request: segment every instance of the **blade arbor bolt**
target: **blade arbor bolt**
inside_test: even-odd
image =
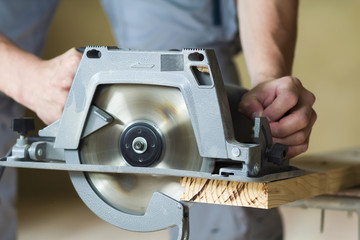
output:
[[[147,143],[146,139],[145,139],[142,137],[137,137],[133,140],[132,145],[132,147],[135,152],[139,154],[140,154],[144,153],[147,149]]]
[[[121,134],[119,141],[119,147],[120,153],[128,164],[132,166],[145,167],[151,166],[160,159],[162,153],[163,147],[163,141],[162,143],[161,133],[157,130],[156,126],[149,122],[136,121],[125,128]]]

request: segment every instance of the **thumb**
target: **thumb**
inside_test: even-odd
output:
[[[78,66],[82,57],[82,53],[78,52],[75,48],[71,48],[71,49],[56,57],[53,59],[57,59],[58,62],[64,66],[73,70],[75,67],[75,70]]]
[[[260,101],[259,101],[255,95],[245,94],[239,104],[238,111],[243,114],[247,117],[251,119],[253,119],[257,116],[260,116],[261,114],[264,110],[264,108]]]

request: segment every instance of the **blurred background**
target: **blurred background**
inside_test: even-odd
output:
[[[318,119],[312,134],[310,148],[306,154],[320,153],[360,146],[359,129],[360,116],[358,104],[360,103],[360,78],[358,73],[360,66],[359,46],[360,42],[360,1],[356,0],[339,1],[335,0],[300,1],[298,40],[293,75],[301,79],[305,87],[312,91],[317,97],[315,108],[318,114]],[[75,192],[66,173],[29,170],[20,170],[19,183],[19,240],[40,239],[85,239],[90,240],[101,239],[167,239],[167,231],[143,234],[124,231],[104,222],[98,218],[84,205]],[[98,0],[62,0],[51,27],[43,58],[51,58],[60,54],[72,47],[91,45],[116,45],[111,32],[110,26]],[[324,232],[320,234],[320,210],[287,208],[281,208],[285,226],[285,240],[302,239],[357,239],[357,215],[344,212],[326,211]],[[236,57],[245,87],[251,87],[242,54]]]

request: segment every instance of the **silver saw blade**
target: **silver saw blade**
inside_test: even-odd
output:
[[[159,160],[149,167],[200,171],[202,159],[199,154],[188,111],[182,95],[178,89],[170,87],[146,85],[113,85],[104,87],[97,94],[93,103],[113,116],[115,120],[107,126],[88,136],[81,141],[80,157],[82,163],[124,166],[129,165],[121,152],[119,145],[120,138],[124,130],[128,126],[135,122],[149,122],[158,129],[162,136],[163,147]],[[177,199],[181,182],[178,177],[144,175],[87,173],[88,180],[92,187],[102,199],[115,208],[124,212],[135,214],[144,214],[153,193],[158,191]]]

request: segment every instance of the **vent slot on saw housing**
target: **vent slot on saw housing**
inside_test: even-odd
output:
[[[212,86],[213,84],[213,83],[210,76],[209,70],[207,66],[191,66],[191,70],[199,86]]]

